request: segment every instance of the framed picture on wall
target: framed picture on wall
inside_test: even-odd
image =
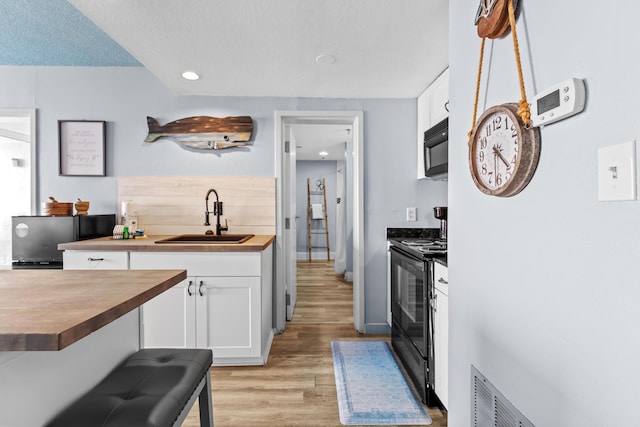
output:
[[[58,120],[59,149],[59,175],[64,176],[106,176],[106,122],[83,120],[79,121],[67,120]]]

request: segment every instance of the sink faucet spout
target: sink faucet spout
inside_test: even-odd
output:
[[[229,228],[226,226],[222,226],[220,222],[220,218],[222,214],[223,207],[223,203],[219,201],[219,197],[217,191],[214,189],[209,189],[206,195],[205,200],[205,226],[210,226],[209,217],[210,213],[216,214],[216,235],[220,235],[223,230],[225,231]],[[216,200],[213,204],[213,213],[209,209],[209,197],[212,192],[215,194]]]

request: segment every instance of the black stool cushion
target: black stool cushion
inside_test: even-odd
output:
[[[63,411],[46,426],[51,427],[95,426],[110,427],[171,427],[206,373],[207,374],[212,362],[212,350],[188,349],[144,349],[135,353],[119,365],[96,386]]]

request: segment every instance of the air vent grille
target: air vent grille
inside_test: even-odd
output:
[[[514,407],[512,403],[505,398],[473,365],[471,365],[472,399],[471,424],[475,427],[536,427],[529,420]]]
[[[474,406],[473,411],[474,415],[473,426],[490,426],[493,420],[492,401],[492,393],[486,385],[476,377],[474,381]]]

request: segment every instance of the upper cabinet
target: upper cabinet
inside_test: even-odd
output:
[[[417,157],[418,161],[417,168],[417,175],[418,179],[425,179],[424,156],[424,132],[447,117],[449,116],[449,69],[447,68],[417,99],[417,116],[418,120],[417,127]]]
[[[449,116],[449,69],[447,68],[434,82],[429,88],[431,91],[429,99],[429,107],[430,127],[438,123]]]

